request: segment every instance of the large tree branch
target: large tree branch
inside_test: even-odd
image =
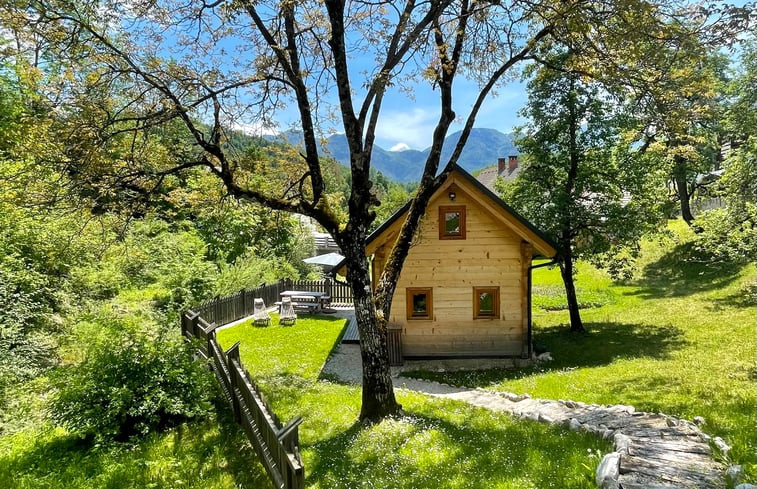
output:
[[[307,88],[300,65],[300,57],[297,46],[297,31],[295,25],[295,2],[283,2],[281,14],[283,18],[287,46],[282,46],[267,27],[257,11],[253,2],[243,0],[242,4],[253,22],[256,28],[272,51],[287,76],[289,83],[294,89],[298,110],[300,116],[306,160],[311,176],[311,184],[313,192],[313,203],[315,207],[324,192],[324,183],[319,158],[315,133],[315,127],[312,117],[312,110]]]
[[[449,159],[445,167],[447,169],[456,164],[463,150],[474,124],[476,117],[488,95],[496,84],[506,72],[519,62],[527,58],[529,54],[539,42],[551,33],[553,29],[553,24],[548,24],[538,31],[520,51],[511,57],[498,68],[489,78],[487,82],[481,89],[475,101],[467,118],[456,146]]]

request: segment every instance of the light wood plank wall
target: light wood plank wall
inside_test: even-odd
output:
[[[390,322],[402,326],[403,355],[410,356],[521,356],[526,350],[526,275],[531,255],[531,246],[524,246],[521,238],[482,208],[475,200],[458,188],[453,188],[458,195],[452,203],[445,192],[429,204],[420,232],[407,257],[396,290],[389,318]],[[440,205],[466,205],[466,240],[439,240],[438,235],[438,209]],[[433,287],[433,320],[406,320],[406,287]],[[473,286],[500,286],[499,318],[473,320]],[[392,244],[392,239],[374,253],[374,272],[380,273],[385,263],[385,255]]]

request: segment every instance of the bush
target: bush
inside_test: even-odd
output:
[[[300,275],[293,265],[285,260],[275,257],[259,257],[251,250],[238,258],[232,265],[224,265],[216,282],[215,293],[221,296],[232,294],[243,288],[254,288],[263,283],[274,283],[281,279],[299,279]]]
[[[58,362],[56,353],[58,330],[57,317],[53,312],[53,298],[55,294],[51,280],[34,270],[25,263],[12,255],[0,256],[0,347],[0,406],[5,398],[5,389],[13,384],[28,380],[40,374]]]
[[[97,438],[122,440],[172,426],[188,419],[205,416],[209,412],[211,396],[214,392],[210,372],[199,362],[195,362],[177,333],[170,335],[138,327],[127,319],[112,319],[106,326],[107,333],[91,344],[82,363],[62,370],[56,380],[58,393],[51,406],[52,418],[72,431],[84,435],[93,435]]]

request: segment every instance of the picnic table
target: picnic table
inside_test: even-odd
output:
[[[280,292],[280,297],[289,297],[292,302],[292,306],[296,309],[306,309],[311,312],[319,312],[323,310],[323,304],[329,302],[331,298],[324,292],[303,291],[291,290]],[[281,308],[281,304],[280,302],[276,304]]]

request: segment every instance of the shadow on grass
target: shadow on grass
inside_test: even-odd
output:
[[[436,373],[432,372],[405,372],[404,376],[440,381],[457,385],[473,387],[482,387],[505,380],[519,379],[533,375],[582,367],[594,367],[606,365],[618,359],[631,359],[644,357],[662,359],[685,345],[684,332],[675,326],[657,326],[642,324],[612,323],[584,323],[588,333],[582,334],[569,333],[568,326],[563,325],[541,329],[534,334],[534,342],[539,348],[550,352],[554,360],[546,364],[519,369],[503,368],[484,370]]]
[[[646,357],[653,358],[666,358],[671,352],[681,348],[686,344],[683,330],[673,325],[660,326],[656,325],[608,322],[590,322],[584,323],[587,333],[581,334],[570,333],[567,326],[561,325],[538,330],[534,335],[534,342],[545,346],[555,360],[549,364],[549,368],[578,367],[591,367],[605,365],[617,359],[626,359]]]
[[[744,285],[735,293],[722,297],[714,299],[710,307],[712,310],[717,311],[730,308],[754,308],[757,303],[757,284],[753,283],[749,283]]]
[[[656,261],[645,266],[641,278],[633,283],[641,288],[632,294],[646,298],[673,297],[686,296],[696,293],[720,289],[728,285],[738,278],[740,272],[743,267],[743,263],[731,262],[719,262],[711,260],[695,250],[694,243],[683,243],[675,247]]]
[[[23,477],[29,487],[69,488],[173,487],[177,486],[193,488],[228,485],[230,478],[237,487],[272,488],[263,467],[259,463],[242,430],[233,420],[226,405],[220,401],[216,407],[216,419],[186,423],[163,433],[156,433],[124,443],[112,442],[97,444],[74,435],[49,435],[39,438],[27,449],[7,461],[6,466],[0,470],[0,486],[5,477],[9,478],[12,487],[22,482],[16,478]]]
[[[386,420],[379,425],[363,426],[357,423],[336,435],[305,447],[314,453],[309,462],[306,481],[308,486],[336,488],[371,487],[399,488],[410,487],[463,487],[467,488],[514,487],[549,487],[558,479],[562,488],[585,488],[593,486],[592,478],[598,459],[592,460],[590,455],[609,450],[609,444],[594,436],[567,432],[562,429],[532,422],[512,420],[467,407],[461,412],[454,403],[441,401],[411,408],[406,417],[395,420]],[[440,412],[452,413],[455,423],[436,414]]]

